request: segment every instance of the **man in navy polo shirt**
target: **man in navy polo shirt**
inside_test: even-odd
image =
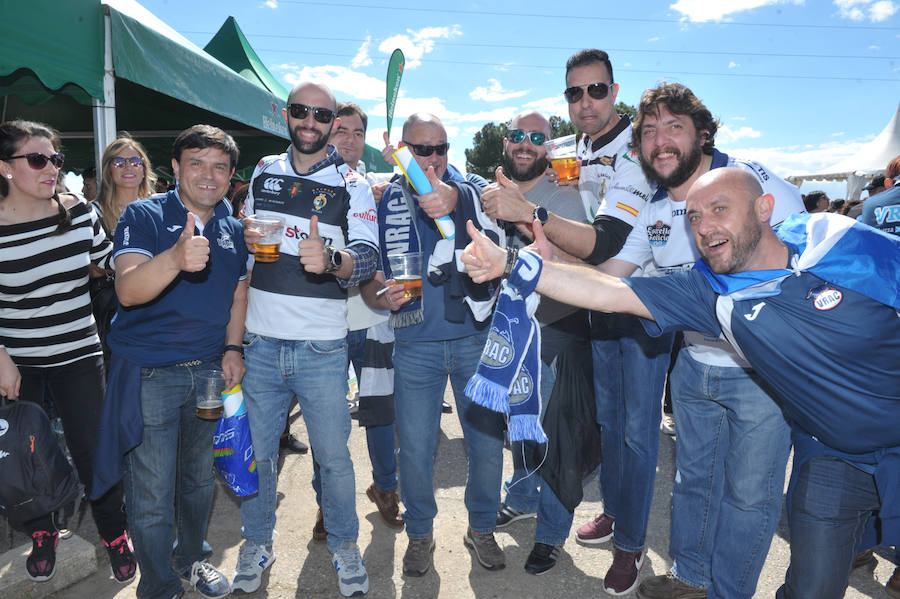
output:
[[[564,302],[597,310],[632,313],[643,318],[648,333],[691,329],[717,337],[723,334],[773,389],[792,427],[795,457],[789,494],[791,564],[777,597],[842,598],[860,541],[871,528],[873,543],[896,544],[900,539],[900,397],[896,382],[900,364],[900,240],[835,214],[793,215],[775,233],[768,223],[775,201],[747,171],[728,167],[710,171],[695,182],[687,197],[687,213],[702,259],[694,270],[658,278],[619,279],[572,265],[543,262],[537,291]],[[465,251],[462,258],[475,282],[496,277],[506,263],[506,252],[473,231],[474,242]],[[537,249],[547,258],[551,253],[536,223]],[[569,284],[577,276],[580,285]],[[830,366],[840,361],[842,369]]]
[[[223,597],[231,591],[227,579],[206,561],[203,548],[213,497],[214,483],[212,446],[215,423],[196,417],[196,381],[200,370],[222,367],[228,388],[240,382],[244,373],[241,344],[246,308],[246,249],[240,224],[231,214],[230,204],[224,198],[239,155],[234,139],[218,128],[198,124],[181,133],[174,143],[172,166],[177,182],[175,190],[130,204],[122,215],[115,236],[116,291],[121,305],[108,338],[112,356],[109,398],[139,393],[143,430],[141,442],[125,456],[125,485],[128,519],[141,576],[136,595],[141,599],[180,597],[183,591],[179,576],[205,597]],[[173,530],[178,545],[173,551]]]

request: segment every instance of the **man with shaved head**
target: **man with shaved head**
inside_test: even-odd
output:
[[[638,596],[647,599],[719,597],[748,598],[753,595],[781,510],[782,482],[790,447],[789,428],[777,404],[746,361],[725,341],[688,330],[670,379],[674,416],[678,435],[677,474],[673,489],[670,549],[674,562],[670,573],[648,578],[639,585]],[[663,276],[692,268],[699,255],[691,235],[686,209],[686,197],[694,182],[707,172],[730,165],[744,170],[749,176],[736,179],[756,187],[745,192],[755,197],[765,192],[776,198],[769,224],[775,226],[791,214],[804,211],[799,191],[756,162],[732,158],[713,148],[718,122],[691,90],[681,84],[663,83],[643,93],[632,133],[632,147],[639,153],[642,170],[655,186],[651,200],[642,208],[621,252],[600,267],[607,273],[625,277],[649,263],[652,275]]]
[[[262,572],[275,561],[272,539],[275,522],[278,444],[292,396],[297,395],[321,477],[323,522],[343,596],[368,592],[368,577],[357,546],[358,524],[353,466],[347,445],[351,424],[345,400],[347,373],[347,289],[374,276],[378,255],[377,227],[366,215],[374,212],[374,200],[366,180],[347,166],[328,140],[337,123],[335,97],[326,86],[305,81],[292,89],[284,115],[292,143],[283,154],[261,158],[251,180],[243,215],[283,217],[286,225],[279,246],[280,258],[273,262],[259,260],[253,265],[246,322],[245,356],[248,373],[244,378],[243,393],[249,419],[259,479],[259,493],[241,501],[243,542],[232,584],[233,589],[251,593],[260,587]],[[251,253],[259,235],[245,230],[245,239]]]
[[[503,144],[503,162],[496,172],[497,182],[484,190],[481,201],[487,216],[504,220],[507,224],[507,247],[521,248],[531,242],[530,223],[536,218],[546,220],[549,212],[574,221],[584,220],[584,211],[578,191],[574,187],[556,185],[547,178],[548,162],[544,143],[551,135],[550,122],[536,110],[517,114],[510,122]],[[538,464],[526,464],[526,456],[534,455],[535,442],[515,442],[510,445],[515,470],[511,478],[504,483],[506,497],[497,516],[497,528],[503,528],[516,521],[537,515],[538,520],[534,546],[525,563],[525,571],[534,574],[543,574],[556,565],[560,549],[568,536],[573,516],[565,507],[550,487],[541,480],[540,472],[533,472]],[[556,378],[556,357],[574,345],[581,345],[581,354],[590,352],[588,312],[547,299],[541,303],[535,314],[541,327],[541,357],[540,390],[543,409],[550,398]],[[499,216],[505,210],[506,218]]]
[[[770,224],[776,201],[747,170],[727,166],[704,174],[693,184],[687,196],[686,213],[701,258],[694,269],[662,277],[621,279],[574,265],[553,263],[540,226],[535,224],[536,248],[544,258],[522,251],[539,275],[537,292],[558,300],[602,311],[627,312],[641,317],[649,333],[693,329],[714,338],[726,337],[768,386],[790,423],[795,456],[789,492],[791,564],[778,597],[840,598],[844,594],[855,554],[865,533],[873,544],[893,545],[900,541],[900,392],[896,383],[900,365],[900,239],[835,214],[792,215],[775,232]],[[506,264],[508,253],[475,233],[462,258],[475,282],[498,276]],[[747,550],[748,537],[736,535],[730,542]],[[679,452],[683,433],[679,424]]]

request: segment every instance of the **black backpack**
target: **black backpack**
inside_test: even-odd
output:
[[[32,519],[54,512],[80,495],[82,490],[75,473],[59,446],[48,417],[40,406],[30,401],[16,401],[0,406],[0,481],[0,516],[5,516],[12,524],[20,524]]]

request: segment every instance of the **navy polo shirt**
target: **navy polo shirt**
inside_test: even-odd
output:
[[[246,277],[247,248],[244,242],[241,223],[231,215],[230,205],[224,200],[215,207],[213,217],[203,226],[202,235],[209,239],[210,257],[205,269],[198,272],[181,272],[159,296],[144,305],[118,308],[107,340],[111,350],[144,367],[169,365],[197,359],[212,359],[222,354],[235,289],[238,281]],[[175,190],[134,202],[126,207],[117,227],[114,240],[114,260],[125,253],[139,253],[152,258],[174,246],[182,233],[187,217],[187,211]]]

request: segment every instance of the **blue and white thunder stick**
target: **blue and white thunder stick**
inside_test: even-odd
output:
[[[414,159],[408,146],[404,146],[394,152],[394,157],[401,170],[409,182],[415,189],[419,195],[425,194],[433,191],[432,187],[422,169]],[[446,239],[455,239],[455,225],[453,221],[448,215],[434,219],[437,226],[442,236]]]

